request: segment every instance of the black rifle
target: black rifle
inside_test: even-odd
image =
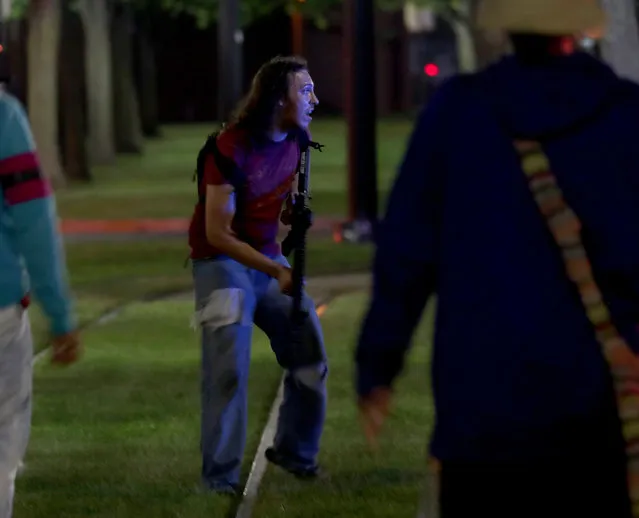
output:
[[[310,207],[310,147],[322,151],[322,145],[310,141],[302,150],[298,175],[298,184],[297,193],[293,195],[293,204],[291,218],[291,230],[282,244],[282,253],[288,257],[293,250],[293,261],[292,276],[293,284],[292,288],[291,333],[291,345],[287,368],[300,367],[317,364],[323,361],[323,354],[315,339],[305,339],[305,324],[309,312],[303,307],[304,279],[306,271],[306,246],[308,229],[312,226],[312,213]]]

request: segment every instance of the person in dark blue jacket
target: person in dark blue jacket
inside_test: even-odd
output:
[[[429,297],[438,295],[431,374],[437,415],[429,452],[439,464],[439,505],[444,518],[490,513],[490,517],[557,516],[630,517],[623,438],[609,370],[577,292],[567,276],[562,257],[534,201],[513,142],[520,139],[541,142],[566,199],[583,224],[583,239],[597,278],[621,334],[635,351],[639,351],[639,164],[639,86],[618,77],[609,67],[583,52],[567,51],[577,35],[604,27],[604,17],[595,0],[483,0],[479,10],[480,27],[508,31],[515,52],[477,73],[449,79],[419,116],[379,230],[373,270],[373,292],[356,349],[356,384],[360,409],[369,438],[375,439],[389,410],[393,384],[401,372],[412,335]]]

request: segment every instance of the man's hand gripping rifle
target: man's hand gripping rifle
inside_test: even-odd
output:
[[[292,273],[293,285],[291,294],[293,299],[291,315],[291,367],[299,367],[316,364],[323,360],[322,351],[317,348],[314,340],[304,340],[305,322],[309,312],[303,308],[302,304],[304,288],[304,279],[306,271],[306,249],[307,233],[312,225],[312,213],[310,207],[310,148],[316,149],[321,152],[323,145],[309,141],[302,151],[298,176],[298,192],[293,195],[293,203],[291,215],[291,230],[282,243],[282,254],[288,257],[294,251]]]

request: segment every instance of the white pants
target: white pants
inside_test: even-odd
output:
[[[33,345],[30,325],[27,313],[20,305],[0,308],[0,518],[11,518],[12,514],[15,479],[18,467],[25,453],[29,439],[31,418],[32,368]]]

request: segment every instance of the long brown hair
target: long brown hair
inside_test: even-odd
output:
[[[259,70],[253,79],[250,91],[241,102],[229,121],[230,125],[244,128],[256,137],[262,136],[270,129],[277,106],[280,101],[288,96],[290,75],[302,70],[306,70],[308,66],[305,59],[297,56],[277,56],[261,66]]]

